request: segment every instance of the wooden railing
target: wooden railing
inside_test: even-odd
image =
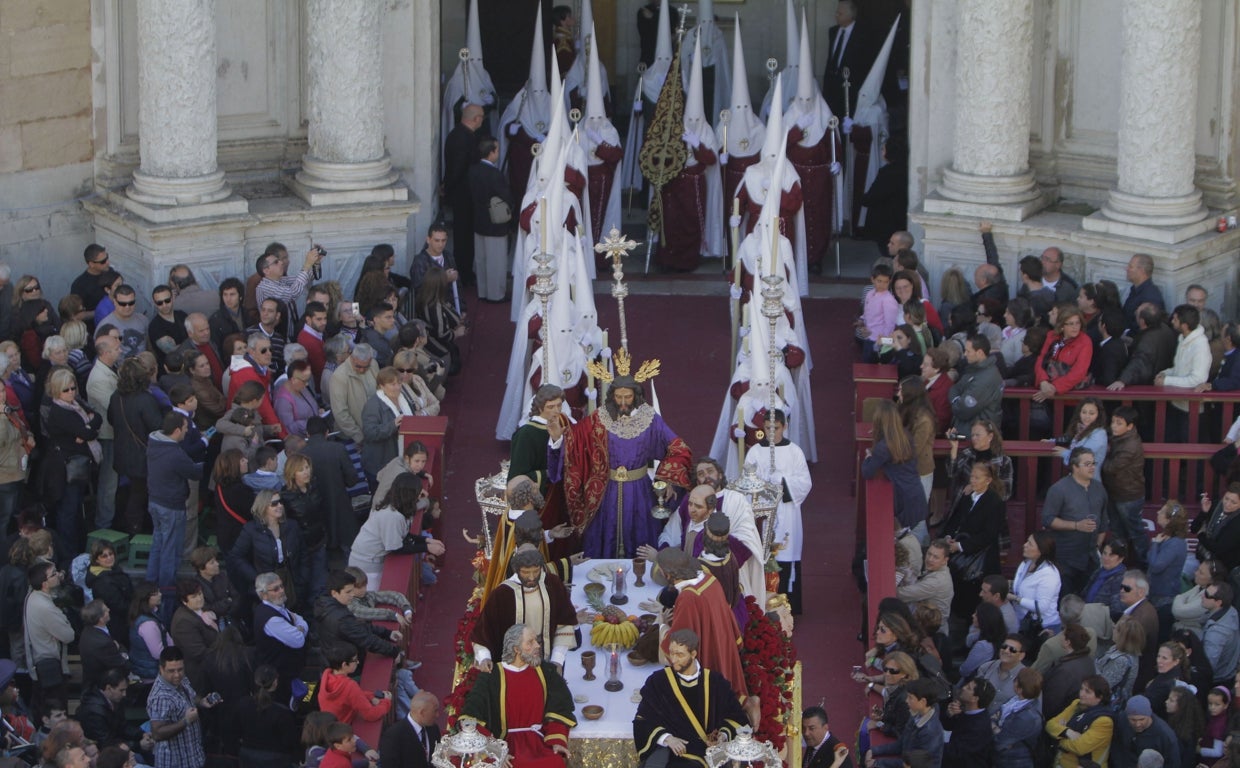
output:
[[[1114,391],[1098,388],[1075,390],[1048,400],[1054,425],[1063,425],[1076,405],[1085,397],[1093,396],[1112,404],[1152,403],[1154,441],[1144,443],[1144,454],[1149,465],[1150,490],[1144,511],[1151,531],[1154,513],[1168,499],[1179,499],[1193,516],[1200,510],[1199,495],[1204,489],[1217,499],[1220,481],[1209,460],[1220,446],[1213,443],[1199,443],[1199,416],[1210,402],[1218,405],[1218,417],[1225,430],[1240,410],[1240,392],[1196,392],[1168,387],[1136,386]],[[869,542],[890,542],[894,534],[892,485],[881,478],[867,481],[860,477],[860,464],[872,440],[871,425],[862,421],[866,399],[890,399],[897,384],[896,366],[854,364],[857,518],[857,535],[866,535],[870,585],[868,596],[871,621],[879,599],[894,594],[894,554],[891,546],[869,547]],[[1035,388],[1005,388],[1004,403],[1014,403],[1019,410],[1017,439],[1004,439],[1002,452],[1012,458],[1015,482],[1007,507],[1013,550],[1005,555],[1009,570],[1019,562],[1019,544],[1028,534],[1041,528],[1040,509],[1044,490],[1064,475],[1065,467],[1052,444],[1030,439],[1029,422]],[[1189,443],[1165,443],[1167,409],[1171,400],[1186,400],[1189,404]],[[934,442],[935,460],[945,460],[950,456],[951,442],[941,437]]]

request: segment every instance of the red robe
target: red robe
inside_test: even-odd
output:
[[[680,629],[692,629],[700,638],[699,659],[702,665],[723,675],[740,698],[744,699],[748,694],[740,658],[741,633],[722,587],[714,577],[707,572],[698,583],[681,588],[673,609],[672,623],[662,642],[662,649],[666,654],[670,641],[670,634]]]
[[[657,260],[662,267],[677,271],[693,271],[700,264],[707,212],[707,182],[705,174],[707,168],[717,162],[716,152],[700,144],[697,149],[693,150],[697,165],[686,166],[672,182],[663,187],[661,194],[663,210],[663,239],[657,251]]]
[[[791,188],[782,192],[780,202],[780,220],[781,234],[795,246],[795,216],[802,206],[803,198],[800,182],[795,182]],[[741,202],[742,216],[748,215],[743,235],[748,235],[752,233],[761,216],[763,204],[754,200],[750,195],[747,185],[741,185],[735,193]]]
[[[799,143],[805,133],[795,125],[787,135],[787,156],[798,173],[802,185],[805,218],[807,259],[809,265],[818,265],[826,254],[831,241],[835,193],[834,178],[830,171],[833,155],[830,141],[835,141],[834,159],[839,162],[843,157],[842,146],[829,134],[812,147],[802,147]]]
[[[576,725],[571,694],[565,682],[552,665],[544,661],[539,667],[528,666],[518,671],[511,670],[497,662],[493,672],[480,674],[462,709],[462,714],[476,718],[482,727],[494,736],[507,742],[514,768],[564,768],[565,761],[552,750],[553,745],[567,746],[569,729]],[[529,730],[536,725],[541,731]]]
[[[593,153],[602,163],[588,166],[589,180],[590,215],[593,243],[599,243],[603,236],[604,227],[620,226],[622,222],[604,222],[613,186],[617,166],[623,158],[623,148],[606,143],[597,145]],[[608,259],[604,255],[595,253],[596,268],[601,271],[609,267]]]
[[[760,153],[741,157],[730,155],[727,163],[722,167],[722,182],[725,205],[729,206],[725,213],[724,222],[728,221],[733,212],[730,206],[743,179],[745,170],[761,160]],[[728,269],[731,269],[732,243],[729,229],[728,237],[726,238],[729,256]]]

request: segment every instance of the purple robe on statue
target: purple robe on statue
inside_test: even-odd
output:
[[[590,558],[622,557],[633,558],[639,545],[656,544],[664,522],[651,516],[650,510],[657,505],[649,473],[654,461],[664,461],[674,444],[684,445],[657,413],[652,413],[650,423],[642,430],[638,424],[626,424],[624,419],[613,423],[607,433],[607,457],[610,474],[598,511],[586,526],[582,537],[583,553]],[[563,481],[565,468],[562,445],[555,447],[548,443],[548,476],[552,483]],[[624,481],[616,479],[621,467],[630,478]],[[616,432],[630,433],[636,432],[633,437],[621,437]],[[605,410],[599,410],[591,418],[607,415]]]

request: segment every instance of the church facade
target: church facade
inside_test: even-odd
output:
[[[54,296],[66,292],[87,242],[101,242],[143,301],[173,263],[189,262],[209,289],[228,275],[248,275],[266,243],[279,239],[296,254],[318,241],[331,253],[324,276],[351,286],[370,245],[390,241],[404,265],[437,211],[440,86],[464,38],[464,2],[339,0],[34,0],[7,4],[0,16],[0,200],[6,226],[0,229],[0,257],[19,273],[37,270]],[[1134,251],[1155,256],[1155,280],[1173,304],[1190,282],[1209,286],[1211,307],[1236,313],[1240,230],[1219,234],[1214,224],[1237,208],[1236,166],[1240,148],[1236,106],[1240,92],[1240,18],[1232,0],[915,0],[911,1],[910,202],[914,229],[935,281],[952,264],[970,273],[983,258],[976,222],[990,219],[1010,276],[1018,257],[1054,244],[1064,248],[1067,271],[1081,279],[1123,279],[1123,266]],[[733,11],[741,15],[751,67],[760,70],[764,52],[783,56],[782,1],[715,2],[729,36]],[[636,83],[634,18],[644,0],[595,0],[596,19],[613,21],[612,84],[623,106]],[[820,71],[834,2],[808,3],[816,70]],[[753,93],[764,93],[764,71],[749,72]]]

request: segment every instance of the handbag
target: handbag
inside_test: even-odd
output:
[[[40,688],[45,689],[54,688],[60,686],[65,682],[60,658],[45,658],[35,662],[35,670]]]
[[[989,548],[987,547],[972,553],[959,552],[952,555],[949,561],[949,569],[964,581],[978,581],[985,575],[985,560]]]
[[[89,484],[94,470],[94,462],[91,457],[78,454],[74,454],[67,457],[65,461],[66,484]]]
[[[1034,611],[1026,613],[1019,624],[1019,633],[1026,638],[1030,646],[1026,651],[1026,656],[1032,655],[1036,656],[1044,639],[1042,635],[1043,629],[1043,622],[1040,610],[1035,601],[1035,607]]]
[[[501,197],[497,195],[491,197],[488,203],[488,213],[491,224],[508,224],[512,219],[511,206]]]

